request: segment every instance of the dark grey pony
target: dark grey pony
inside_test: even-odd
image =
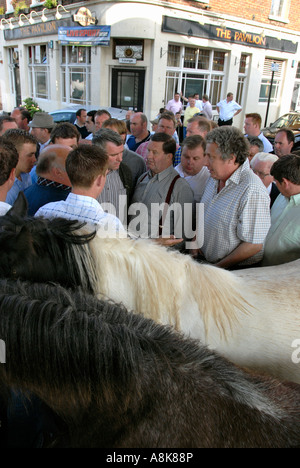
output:
[[[154,448],[231,447],[300,447],[300,388],[297,384],[281,383],[273,379],[244,372],[213,352],[182,336],[168,327],[157,324],[151,320],[129,312],[119,305],[98,299],[91,295],[64,289],[56,284],[34,284],[0,280],[0,337],[6,343],[6,364],[0,364],[0,382],[10,388],[16,388],[34,395],[52,411],[59,428],[54,445],[65,447]]]

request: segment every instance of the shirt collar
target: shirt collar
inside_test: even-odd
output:
[[[240,180],[244,171],[246,171],[250,170],[250,167],[248,157],[245,162],[241,165],[238,168],[229,178],[228,180],[231,181],[237,185],[240,183]]]
[[[153,175],[149,169],[148,173],[149,179],[155,178],[157,176],[158,181],[160,181],[164,179],[170,175],[173,171],[174,170],[173,165],[170,165],[168,168],[161,172]]]
[[[67,200],[72,201],[75,203],[79,202],[88,201],[89,201],[90,204],[93,205],[99,209],[103,211],[103,210],[100,203],[94,198],[89,196],[76,194],[72,192],[70,192],[69,196],[68,194]]]
[[[290,197],[290,203],[291,201],[296,205],[300,205],[300,193],[295,195],[294,195]]]

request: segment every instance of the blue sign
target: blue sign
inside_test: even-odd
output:
[[[100,45],[101,46],[109,46],[110,42],[110,36],[111,26],[93,26],[81,27],[59,27],[58,32],[58,39],[62,45],[92,46]]]

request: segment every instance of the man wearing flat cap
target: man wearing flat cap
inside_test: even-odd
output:
[[[34,115],[33,120],[28,124],[31,129],[31,134],[37,139],[39,144],[39,148],[38,153],[40,153],[44,148],[50,144],[50,136],[52,129],[56,126],[51,115],[45,112],[36,112]]]

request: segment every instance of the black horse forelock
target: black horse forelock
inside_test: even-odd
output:
[[[129,312],[122,306],[96,298],[79,290],[75,292],[56,285],[23,283],[0,279],[0,338],[6,342],[6,365],[0,365],[0,379],[7,385],[34,393],[62,418],[68,427],[68,445],[79,447],[133,447],[137,448],[156,447],[294,447],[300,445],[300,390],[298,385],[283,384],[270,378],[248,374],[195,341],[185,338],[170,328]]]
[[[7,215],[0,218],[0,273],[2,277],[34,281],[34,282],[55,281],[67,287],[74,287],[81,286],[89,292],[95,292],[94,266],[92,258],[89,252],[88,244],[96,236],[96,231],[90,232],[82,232],[86,223],[60,218],[53,219],[22,217],[15,215]]]

